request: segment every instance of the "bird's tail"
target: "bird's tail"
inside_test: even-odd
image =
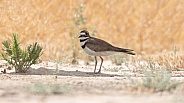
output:
[[[135,55],[135,53],[131,51],[134,51],[130,49],[125,49],[116,47],[115,51],[118,52],[122,52],[128,54]]]

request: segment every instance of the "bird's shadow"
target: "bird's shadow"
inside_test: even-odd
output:
[[[102,73],[96,74],[93,72],[87,72],[76,70],[70,71],[64,70],[60,70],[56,71],[55,69],[51,69],[43,67],[41,67],[36,69],[34,68],[30,68],[28,72],[26,73],[17,73],[13,72],[8,74],[21,75],[50,75],[65,76],[71,76],[86,77],[117,77],[115,76],[120,77],[124,77],[123,75],[111,74]]]

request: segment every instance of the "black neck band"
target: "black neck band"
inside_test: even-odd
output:
[[[87,39],[80,39],[80,42],[83,42],[87,40],[88,39],[90,38],[85,38]]]
[[[84,49],[86,45],[86,44],[85,42],[84,45],[80,46]]]

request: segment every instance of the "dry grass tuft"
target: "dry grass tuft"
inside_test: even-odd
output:
[[[178,53],[170,52],[161,52],[163,53],[158,53],[150,55],[145,55],[147,54],[143,55],[140,55],[140,58],[139,56],[134,59],[135,63],[137,61],[148,61],[156,63],[160,65],[167,66],[165,67],[169,70],[178,70],[176,71],[181,70],[183,70],[184,66],[184,54],[183,56],[182,52],[176,52]]]

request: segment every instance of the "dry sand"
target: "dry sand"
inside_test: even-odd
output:
[[[60,65],[58,66],[55,63],[47,62],[33,65],[31,69],[28,73],[24,74],[18,74],[14,73],[14,70],[7,70],[7,74],[0,73],[0,103],[126,103],[144,103],[142,102],[149,103],[184,103],[184,99],[182,99],[183,95],[177,91],[170,93],[166,92],[162,93],[147,93],[133,92],[129,89],[133,85],[128,77],[125,76],[125,72],[127,74],[129,73],[135,80],[139,80],[142,78],[141,74],[132,73],[131,71],[126,70],[119,72],[112,72],[102,69],[102,74],[93,74],[93,66],[77,65]],[[40,94],[33,94],[29,92],[28,87],[36,83],[57,84],[63,87],[67,87],[67,92],[62,94],[55,94],[50,95]],[[179,79],[183,81],[183,77],[178,77]],[[3,70],[4,66],[1,66],[1,70]],[[58,67],[57,73],[56,70],[57,66]]]

